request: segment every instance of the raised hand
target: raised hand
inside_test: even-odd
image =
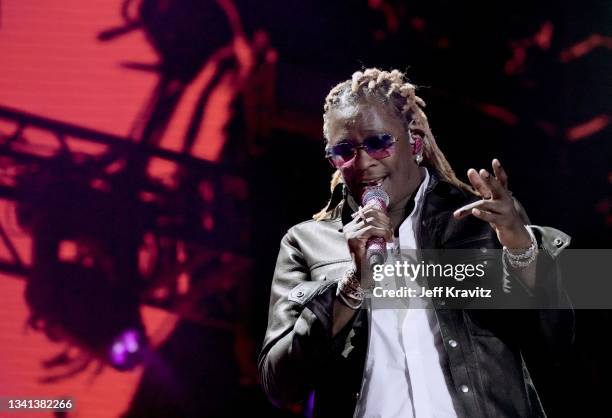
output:
[[[499,160],[494,158],[492,162],[493,176],[485,169],[481,169],[479,173],[471,167],[467,173],[469,181],[483,199],[458,209],[454,213],[455,218],[459,219],[471,215],[488,222],[496,232],[499,242],[509,249],[525,249],[531,245],[531,239],[515,206],[511,193],[508,189],[508,177]]]

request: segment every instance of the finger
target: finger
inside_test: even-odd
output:
[[[350,231],[346,231],[347,238],[352,239],[367,239],[373,236],[384,236],[388,228],[384,228],[379,226],[373,225],[368,225],[363,221],[355,225],[355,229]]]
[[[503,187],[504,187],[504,189],[508,190],[508,178],[507,174],[505,170],[501,165],[500,161],[496,158],[492,160],[492,165],[495,176]]]
[[[351,214],[351,217],[354,218],[360,216],[363,218],[371,216],[374,214],[379,214],[386,215],[386,213],[380,209],[375,207],[371,207],[365,206],[367,207],[361,208],[357,211]]]
[[[355,218],[350,221],[350,222],[343,226],[343,231],[350,231],[356,229],[358,223],[363,221],[363,219],[361,218]]]
[[[478,173],[475,169],[472,168],[467,171],[468,178],[471,184],[484,199],[491,199],[491,191]]]
[[[370,225],[386,229],[389,229],[390,227],[389,223],[380,220],[374,217],[370,217],[363,220],[361,224],[364,226],[370,226]]]
[[[373,203],[369,203],[369,204],[363,207],[360,206],[359,209],[352,214],[351,215],[353,218],[360,215],[363,217],[369,216],[369,214],[374,213],[378,213],[386,215],[386,212],[378,207]]]
[[[493,199],[502,199],[505,195],[505,190],[503,187],[495,177],[490,175],[488,171],[482,168],[479,174],[483,181],[489,189],[491,191],[491,195]]]
[[[365,226],[364,219],[359,218],[355,218],[350,222],[343,226],[342,231],[345,235],[350,234],[361,229]]]
[[[472,215],[484,221],[491,223],[496,224],[499,218],[499,215],[494,214],[490,212],[484,211],[477,208],[473,208],[472,211]]]
[[[367,210],[373,207],[375,203],[373,202],[369,202],[367,205],[363,206],[359,206],[357,211],[354,212],[351,216],[354,218],[359,217],[364,218],[366,217],[365,212]]]
[[[372,216],[364,218],[357,217],[352,220],[343,227],[343,233],[350,233],[361,230],[367,226],[372,225],[380,228],[391,229],[390,219],[384,216]]]
[[[378,209],[374,208],[367,210],[364,211],[363,215],[365,219],[371,218],[375,218],[377,220],[381,223],[386,225],[389,226],[391,225],[391,221],[388,215],[382,211]]]
[[[472,214],[472,209],[477,208],[481,210],[485,210],[497,214],[503,214],[507,212],[503,204],[499,201],[486,200],[482,199],[469,204],[462,207],[458,209],[453,212],[453,216],[457,219],[463,218]]]
[[[351,216],[354,218],[358,217],[359,218],[363,218],[363,207],[360,205],[357,210]]]
[[[473,208],[478,207],[481,203],[485,201],[486,200],[479,200],[474,202],[473,202],[458,209],[453,212],[453,216],[457,219],[460,219],[465,217],[471,214],[472,207]]]
[[[372,237],[380,237],[384,238],[388,242],[393,242],[393,231],[388,228],[384,228],[378,227],[372,225],[368,225],[362,229],[355,232],[355,238],[366,240]]]

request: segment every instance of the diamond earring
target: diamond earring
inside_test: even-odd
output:
[[[409,142],[411,145],[412,150],[412,154],[415,155],[415,160],[418,166],[422,162],[423,158],[422,156],[423,140],[421,136],[419,135],[415,135],[410,132],[409,133]]]

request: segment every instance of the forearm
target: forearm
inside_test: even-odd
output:
[[[531,324],[521,335],[524,346],[527,350],[543,350],[550,353],[550,357],[556,361],[564,356],[573,344],[575,331],[575,320],[571,302],[563,287],[561,270],[557,258],[562,250],[569,244],[570,238],[567,234],[553,228],[534,225],[527,225],[535,234],[538,245],[538,253],[536,259],[528,266],[524,268],[514,269],[508,263],[504,263],[511,282],[520,282],[527,291],[529,297],[532,301],[532,308],[522,313],[525,317],[525,323]],[[523,295],[522,291],[510,291],[519,295]]]
[[[353,319],[361,306],[355,310],[355,307],[352,308],[344,301],[349,300],[356,302],[361,298],[361,305],[365,304],[363,288],[369,288],[373,283],[372,278],[370,273],[362,270],[360,267],[363,263],[353,260],[353,267],[346,271],[344,276],[338,283],[338,292],[334,301],[333,312],[332,337],[334,337]],[[359,293],[354,291],[356,285],[360,289]]]
[[[536,283],[537,259],[526,267],[522,268],[515,268],[509,267],[509,273],[521,281],[528,289],[532,291],[535,289]]]
[[[351,320],[356,314],[357,310],[352,309],[348,307],[339,301],[337,298],[334,303],[333,312],[333,316],[332,337],[335,337]]]

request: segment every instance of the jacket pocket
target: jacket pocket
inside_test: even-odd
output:
[[[344,273],[351,264],[351,260],[340,260],[336,261],[330,262],[315,265],[315,267],[310,269],[310,280],[300,284],[291,290],[288,295],[288,300],[304,305],[309,301],[318,293],[323,291],[334,284],[342,277]]]

